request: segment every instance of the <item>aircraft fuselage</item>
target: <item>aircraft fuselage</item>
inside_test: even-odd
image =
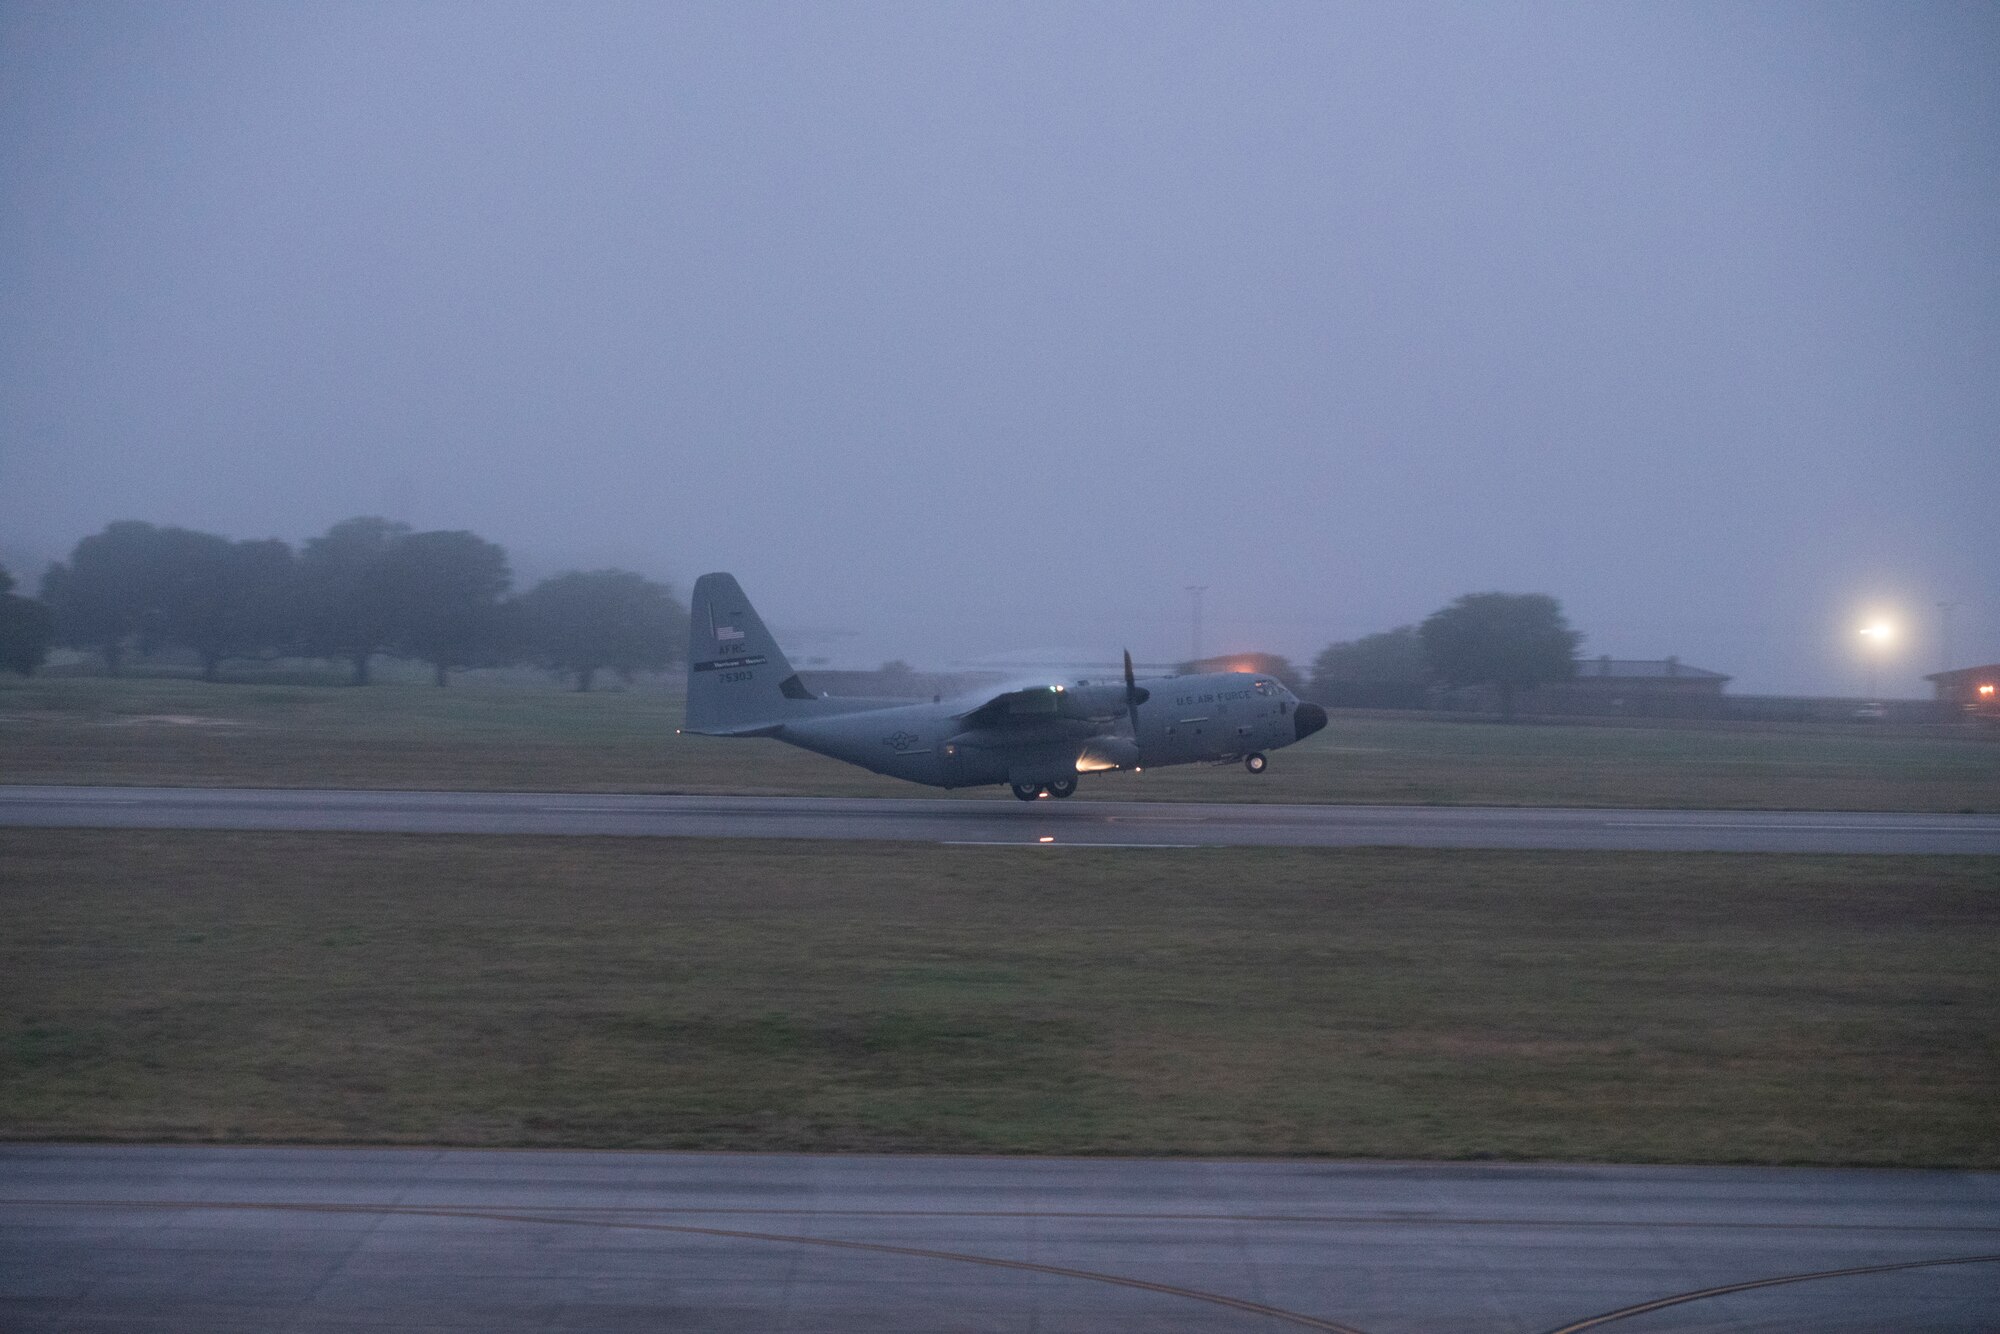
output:
[[[965,727],[960,705],[947,702],[867,708],[863,711],[787,721],[765,735],[886,775],[941,788],[1049,781],[1088,772],[1149,766],[1232,761],[1285,746],[1315,730],[1316,706],[1307,705],[1303,732],[1296,696],[1271,677],[1229,672],[1150,680],[1148,701],[1137,706],[1138,738],[1133,748],[1129,734],[1106,736],[1103,719],[1055,713],[1045,718],[1012,718],[1006,727]]]
[[[945,789],[1006,783],[1023,799],[1073,794],[1080,774],[1242,758],[1253,773],[1263,771],[1266,751],[1289,745],[1326,726],[1325,709],[1299,700],[1279,680],[1255,673],[1214,673],[1136,681],[1128,653],[1122,682],[1082,681],[1015,686],[968,698],[915,703],[816,697],[792,668],[732,576],[718,572],[698,579],[691,599],[687,730],[708,735],[769,737],[886,775]]]

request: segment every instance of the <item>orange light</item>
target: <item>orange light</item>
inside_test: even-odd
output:
[[[1994,684],[1988,683],[1980,685],[1978,693],[1983,697],[1992,698],[1996,692],[1996,688]]]
[[[1051,843],[1055,840],[1053,836],[1041,836],[1038,841],[1041,843]]]

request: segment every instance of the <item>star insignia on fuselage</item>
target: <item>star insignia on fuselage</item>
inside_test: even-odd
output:
[[[906,750],[918,742],[921,738],[916,734],[905,731],[899,731],[883,738],[883,743],[890,748],[899,752]]]

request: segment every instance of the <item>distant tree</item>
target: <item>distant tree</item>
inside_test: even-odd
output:
[[[130,520],[111,523],[99,533],[80,539],[67,562],[53,565],[42,580],[41,597],[55,615],[57,643],[102,654],[108,673],[120,674],[126,652],[136,644],[146,647],[157,641],[160,628],[165,539],[151,523]]]
[[[1541,594],[1513,595],[1495,592],[1465,595],[1428,617],[1419,628],[1427,662],[1440,680],[1451,686],[1490,685],[1497,690],[1503,716],[1513,717],[1516,692],[1575,675],[1574,655],[1583,636],[1569,628],[1556,598]]]
[[[390,552],[411,533],[408,525],[376,517],[356,517],[333,525],[324,535],[308,540],[299,557],[298,567],[304,651],[313,656],[344,659],[351,664],[353,685],[369,684],[371,657],[387,649],[396,637],[397,604],[391,590]]]
[[[907,676],[913,674],[915,669],[906,661],[899,659],[885,661],[878,669],[879,673],[886,676]]]
[[[233,543],[217,534],[123,520],[78,543],[68,563],[53,566],[43,581],[44,599],[55,613],[59,643],[102,653],[108,670],[117,675],[128,650],[147,652],[166,644],[186,646],[202,660],[204,679],[213,680],[222,659],[277,651],[289,643],[293,605],[290,547],[278,540]]]
[[[502,600],[512,582],[505,549],[466,530],[419,532],[401,537],[383,554],[380,574],[389,643],[396,652],[432,665],[435,685],[446,686],[450,668],[469,666],[499,649],[503,635]]]
[[[0,668],[28,676],[41,666],[55,637],[55,617],[50,608],[40,600],[13,595],[14,579],[4,568],[0,568]]]
[[[1273,677],[1291,689],[1298,690],[1302,684],[1299,672],[1286,657],[1270,653],[1249,652],[1187,661],[1178,664],[1176,671],[1180,674],[1212,673],[1237,671],[1259,673]]]
[[[628,681],[636,671],[663,669],[685,653],[686,613],[668,587],[628,571],[611,569],[566,573],[541,582],[513,601],[515,628],[524,648],[543,666],[574,676],[578,691],[589,691],[597,672],[609,669]]]
[[[297,630],[297,563],[288,543],[275,539],[232,542],[211,534],[172,529],[162,530],[164,566],[161,636],[191,649],[202,663],[203,680],[214,681],[224,659],[271,657],[294,647]]]
[[[302,611],[299,598],[299,561],[290,544],[278,539],[241,540],[232,545],[229,564],[229,584],[233,592],[233,604],[224,622],[223,644],[226,657],[265,658],[297,653],[302,625]]]
[[[221,655],[222,628],[230,610],[230,540],[215,534],[176,527],[156,529],[153,536],[154,601],[148,617],[147,636],[154,643],[173,643],[192,647],[202,661],[204,680],[213,680]]]
[[[1393,630],[1369,635],[1356,640],[1331,644],[1314,659],[1310,695],[1324,704],[1347,707],[1382,708],[1423,708],[1432,674],[1417,627],[1407,625]]]

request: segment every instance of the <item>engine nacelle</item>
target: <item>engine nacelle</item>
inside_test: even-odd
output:
[[[1078,772],[1098,772],[1121,769],[1136,769],[1139,764],[1138,746],[1131,740],[1120,737],[1098,737],[1090,740],[1076,760],[1075,767]]]

